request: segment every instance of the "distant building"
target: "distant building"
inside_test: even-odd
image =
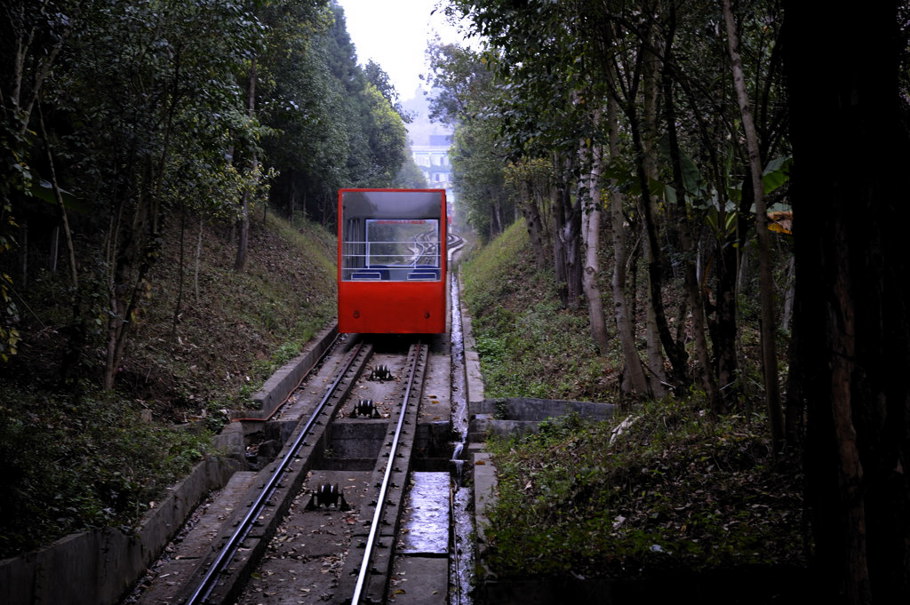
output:
[[[453,138],[451,134],[430,134],[428,140],[420,141],[427,144],[419,144],[415,141],[411,146],[412,157],[423,173],[430,187],[435,188],[450,188],[452,184],[452,171],[448,154]]]
[[[405,110],[411,113],[413,119],[407,126],[412,157],[415,163],[423,173],[429,188],[445,188],[450,215],[455,213],[455,198],[452,169],[449,154],[453,141],[453,135],[450,127],[430,120],[427,94],[419,86],[412,98],[401,103]]]

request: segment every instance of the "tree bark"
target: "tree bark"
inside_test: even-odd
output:
[[[676,205],[672,207],[670,221],[680,245],[683,259],[684,281],[687,301],[692,314],[691,327],[695,348],[695,355],[701,367],[701,380],[703,389],[712,409],[716,412],[722,411],[721,399],[718,392],[716,377],[711,364],[707,345],[704,306],[696,269],[697,251],[693,240],[686,188],[683,176],[682,163],[677,133],[677,122],[674,95],[674,84],[669,69],[665,69],[663,76],[664,102],[668,142],[674,185],[676,192]],[[663,61],[664,65],[672,64],[672,46],[676,28],[675,4],[667,8],[670,12],[670,25],[666,36]],[[679,328],[683,330],[686,317],[681,316]],[[679,335],[676,342],[682,341],[683,336]]]
[[[202,246],[204,229],[204,218],[200,217],[199,223],[194,262],[194,289],[195,299],[198,304],[200,300],[199,275],[200,271]]]
[[[569,308],[577,308],[579,298],[582,294],[581,279],[581,269],[579,255],[580,226],[579,205],[573,202],[567,185],[561,175],[554,190],[554,196],[552,212],[553,216],[554,231],[553,244],[555,273],[562,304]]]
[[[627,230],[623,209],[625,198],[619,188],[614,187],[610,197],[609,206],[614,266],[611,281],[615,320],[624,364],[621,387],[623,392],[650,398],[653,394],[636,346],[633,322],[633,316],[627,296]],[[607,104],[606,119],[609,152],[612,157],[618,157],[620,133],[615,100],[610,99]]]
[[[776,329],[773,299],[774,289],[770,264],[770,233],[767,227],[767,215],[762,178],[763,168],[758,139],[746,86],[739,49],[739,40],[730,0],[722,0],[723,11],[735,88],[742,118],[748,153],[755,208],[755,225],[757,236],[760,272],[761,336],[765,396],[773,446],[776,452],[783,446],[784,430],[778,380],[777,351],[775,335]]]
[[[590,168],[580,195],[582,202],[581,230],[583,253],[583,263],[582,288],[587,301],[589,320],[593,340],[603,356],[608,351],[609,343],[601,292],[598,282],[600,274],[599,252],[601,215],[600,202],[601,195],[600,178],[602,167],[602,151],[597,145],[588,149]]]
[[[238,224],[239,233],[237,251],[235,259],[234,270],[238,272],[245,271],[248,255],[250,219],[250,205],[252,193],[251,186],[247,186],[242,194]],[[254,57],[250,69],[247,102],[248,117],[253,118],[255,114],[255,101],[257,77],[257,63]],[[250,165],[251,179],[256,177],[258,170],[258,158],[255,150],[253,150]]]

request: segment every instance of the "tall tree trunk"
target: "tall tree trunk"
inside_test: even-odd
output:
[[[666,353],[672,369],[674,386],[679,386],[686,383],[686,355],[684,350],[674,341],[670,332],[662,296],[664,282],[662,261],[650,190],[649,179],[643,159],[644,150],[642,146],[640,127],[634,107],[629,107],[627,114],[630,119],[630,128],[636,155],[639,159],[636,163],[637,175],[642,188],[639,204],[643,232],[643,250],[648,272],[648,283],[649,304],[646,310],[649,348],[649,370],[659,382],[666,382],[662,357],[657,349],[658,341]]]
[[[595,145],[587,148],[589,171],[579,194],[582,200],[581,232],[583,252],[583,268],[582,285],[588,308],[589,321],[593,339],[602,355],[608,351],[609,339],[607,332],[601,292],[599,285],[600,267],[599,258],[601,214],[600,203],[601,194],[600,179],[602,168],[602,149]]]
[[[564,249],[564,258],[566,265],[566,291],[567,305],[569,309],[578,309],[583,292],[582,284],[581,233],[581,203],[579,199],[573,203],[569,195],[566,220],[559,230],[558,235]]]
[[[75,246],[62,191],[57,180],[56,165],[49,138],[47,134],[42,113],[39,108],[39,125],[41,136],[47,151],[47,159],[51,180],[67,250],[67,264],[70,287],[71,301],[70,305],[71,323],[61,366],[61,376],[62,382],[72,388],[79,389],[78,382],[81,377],[79,370],[83,357],[87,336],[89,332],[88,321],[83,311],[82,293],[80,289],[79,270],[75,250]]]
[[[716,412],[721,411],[721,399],[718,394],[716,378],[710,360],[706,335],[704,308],[696,267],[697,252],[692,233],[687,199],[688,195],[683,177],[682,162],[677,133],[676,107],[674,97],[674,82],[669,69],[665,70],[662,78],[668,143],[670,154],[674,187],[676,191],[676,204],[671,210],[671,225],[674,230],[682,252],[684,279],[687,302],[692,314],[691,327],[694,339],[696,357],[701,367],[702,387],[712,408]],[[676,29],[676,6],[672,4],[668,7],[670,17],[665,43],[663,64],[668,65],[673,64],[672,47]],[[683,328],[685,317],[681,317],[679,328]],[[678,337],[677,342],[682,341],[682,337]]]
[[[642,33],[643,37],[639,50],[638,67],[640,75],[641,113],[637,108],[635,95],[629,98],[628,113],[636,156],[636,167],[642,190],[639,200],[645,236],[643,240],[648,273],[648,283],[650,304],[646,310],[650,370],[654,375],[658,393],[662,393],[668,380],[663,365],[662,348],[670,362],[673,383],[677,386],[686,382],[686,364],[683,350],[675,342],[669,329],[662,297],[664,284],[662,255],[658,237],[659,228],[658,221],[659,211],[656,198],[652,195],[650,183],[657,181],[657,167],[654,151],[658,137],[657,109],[659,88],[657,84],[658,58],[653,49],[656,45],[653,29],[653,22],[649,21]]]
[[[185,279],[186,215],[185,207],[181,209],[179,243],[178,274],[177,292],[175,306],[172,317],[171,336],[176,338],[179,324],[183,313],[184,283]]]
[[[51,144],[44,125],[43,115],[39,110],[39,124],[42,138],[46,148],[49,171],[51,176],[51,182],[60,215],[60,219],[66,244],[70,283],[75,296],[79,289],[79,276],[74,243],[64,200],[56,175],[56,165],[51,148]]]
[[[155,205],[145,199],[149,192],[143,192],[133,203],[123,202],[111,229],[109,246],[112,254],[108,261],[110,267],[108,287],[109,311],[105,369],[103,377],[103,387],[107,392],[113,389],[126,346],[133,318],[146,284],[146,277],[152,264],[156,248],[154,223]],[[124,218],[129,219],[129,224],[122,223]],[[123,217],[128,210],[131,216]]]
[[[554,275],[562,305],[566,306],[568,302],[567,271],[566,252],[563,239],[561,235],[561,230],[565,220],[565,206],[564,199],[567,195],[564,182],[557,176],[557,182],[552,194],[553,198],[551,206],[552,222],[554,230],[553,235],[553,257]]]
[[[783,446],[784,430],[778,380],[776,333],[773,298],[774,290],[770,264],[770,232],[767,227],[767,215],[762,178],[763,168],[757,131],[754,122],[739,50],[739,40],[730,0],[722,0],[734,84],[742,118],[748,153],[755,208],[755,225],[758,245],[761,316],[761,340],[766,404],[774,449],[778,450]]]
[[[737,308],[736,281],[738,262],[738,248],[725,238],[714,241],[715,249],[713,253],[713,270],[715,277],[715,295],[713,304],[706,304],[712,311],[709,318],[709,331],[712,343],[714,356],[713,364],[722,400],[721,405],[728,407],[731,402],[738,400],[741,389],[738,385],[737,332]]]
[[[203,240],[204,224],[204,218],[200,217],[194,262],[194,289],[195,299],[198,304],[200,300],[199,277],[201,261],[202,244]]]
[[[241,272],[245,270],[248,255],[250,218],[249,217],[249,192],[245,191],[241,196],[240,213],[237,223],[238,234],[237,245],[234,267],[235,272]]]

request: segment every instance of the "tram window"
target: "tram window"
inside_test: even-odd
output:
[[[346,281],[376,280],[387,281],[438,281],[441,277],[440,232],[445,215],[440,192],[429,191],[407,192],[375,190],[342,191],[341,268],[341,280]]]
[[[367,266],[412,267],[420,266],[437,267],[439,263],[438,228],[438,221],[434,219],[372,219],[366,221]]]
[[[435,281],[439,279],[440,270],[439,223],[438,219],[366,219],[364,227],[364,240],[358,241],[349,239],[345,243],[345,250],[343,279],[357,280],[370,279],[379,279],[395,281]]]

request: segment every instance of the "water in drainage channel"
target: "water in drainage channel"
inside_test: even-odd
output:
[[[463,485],[463,451],[467,440],[468,430],[468,406],[465,367],[465,357],[459,287],[457,276],[453,275],[451,279],[451,316],[452,415],[453,433],[458,436],[453,448],[453,463],[455,470],[455,482],[452,495],[452,507],[455,556],[451,557],[450,576],[450,604],[455,605],[472,605],[471,592],[474,576],[473,518],[469,510],[472,494],[470,489]]]
[[[435,603],[453,605],[472,605],[471,594],[474,572],[472,532],[473,520],[468,507],[472,499],[471,489],[462,484],[463,461],[462,457],[468,433],[468,416],[465,380],[464,349],[457,279],[452,278],[451,378],[452,424],[455,439],[452,448],[451,472],[412,472],[401,525],[403,529],[396,550],[400,556],[391,580],[390,597],[395,603]]]

